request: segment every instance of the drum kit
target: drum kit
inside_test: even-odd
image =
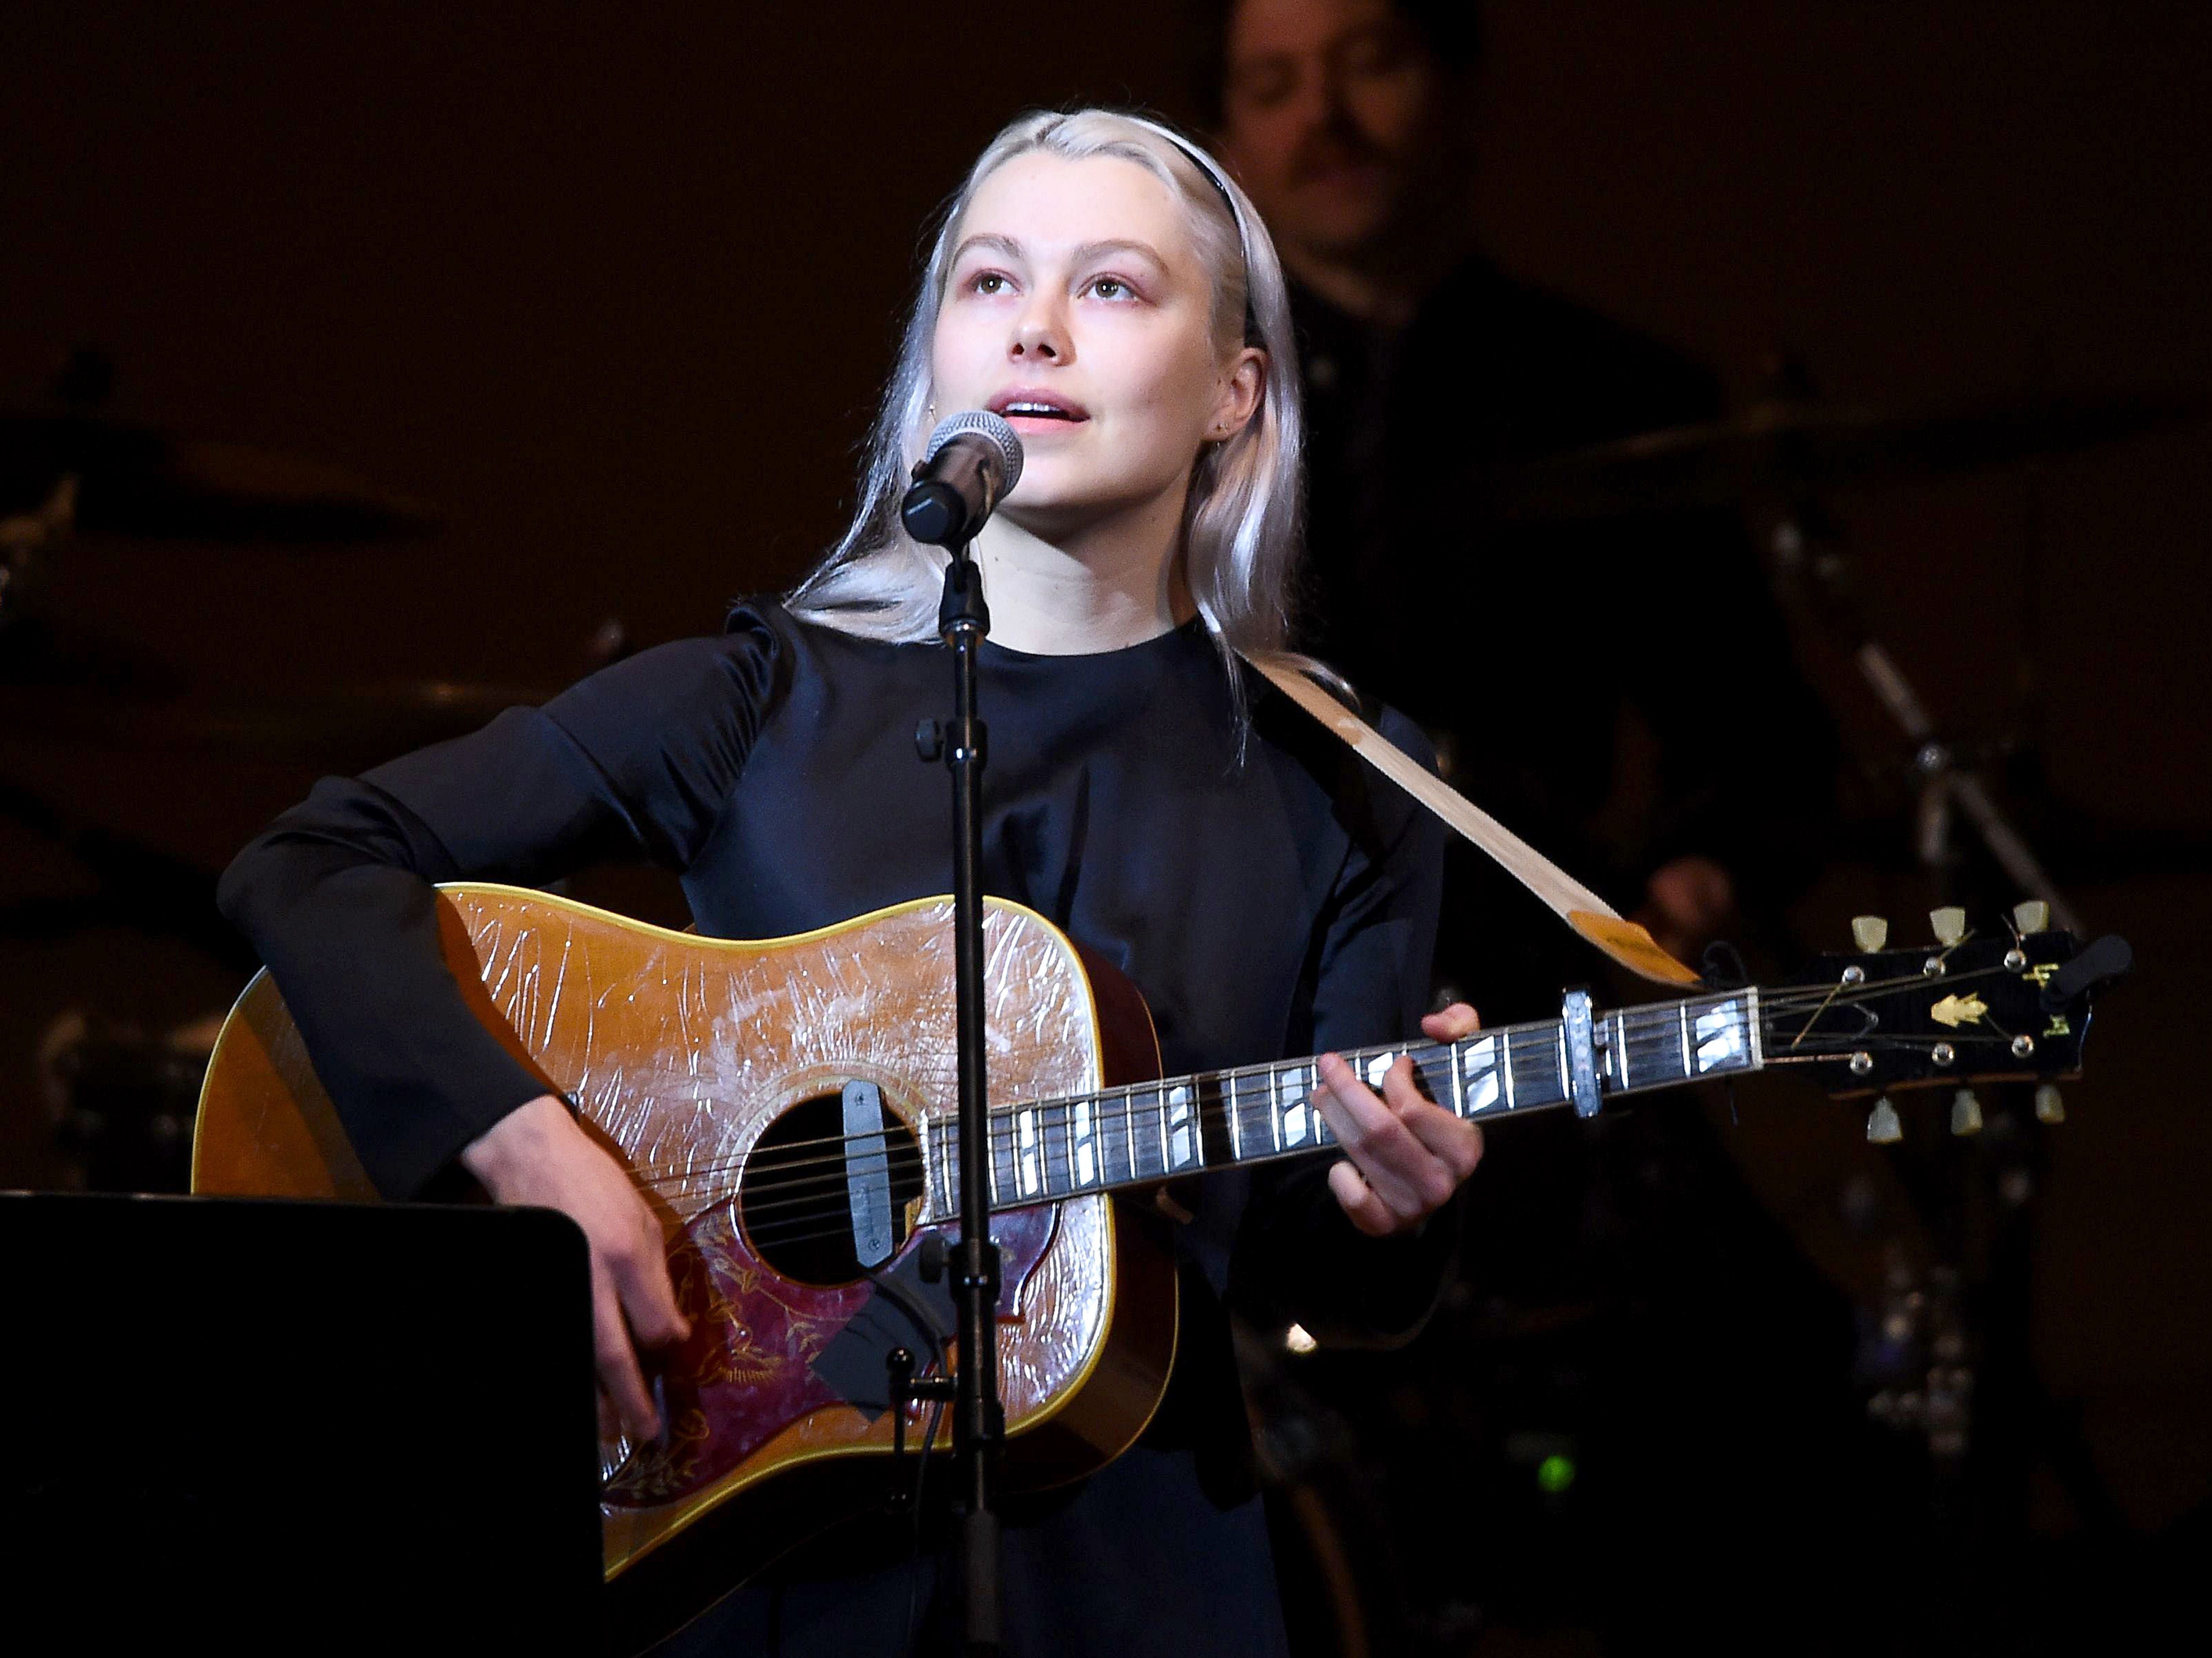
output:
[[[312,550],[436,536],[437,513],[331,466],[277,452],[195,440],[98,413],[102,365],[80,356],[48,410],[0,414],[0,734],[9,745],[286,759],[347,768],[474,728],[504,708],[541,700],[553,687],[436,679],[334,685],[285,698],[208,693],[147,659],[112,648],[50,603],[47,578],[62,559],[94,558],[118,537],[189,540],[211,556],[250,544]],[[1814,533],[1814,507],[1826,493],[1949,478],[2084,451],[2203,419],[2212,401],[2194,391],[2137,390],[2108,395],[2004,400],[1930,410],[1845,407],[1785,391],[1723,420],[1487,467],[1474,479],[1499,516],[1538,523],[1779,502],[1771,549],[1777,582],[1803,598],[1841,638],[1896,724],[1903,767],[1917,780],[1917,856],[1931,867],[1954,856],[1954,827],[1970,826],[2016,888],[2045,899],[2065,926],[2066,902],[1978,768],[1944,743],[1899,665],[1849,604],[1848,567],[1836,542]],[[194,1102],[215,1019],[151,1031],[82,1007],[56,1016],[41,1039],[36,1066],[59,1161],[92,1189],[182,1189]],[[29,787],[0,774],[0,818],[76,854],[101,889],[82,900],[0,899],[0,944],[117,921],[127,894],[135,926],[167,929],[240,969],[240,947],[213,914],[209,874],[66,812]],[[1297,1345],[1246,1340],[1264,1456],[1326,1594],[1319,1613],[1346,1651],[1369,1640],[1351,1584],[1373,1540],[1335,1521],[1364,1500],[1342,1473],[1342,1430],[1300,1386]],[[1892,1274],[1886,1303],[1865,1315],[1905,1359],[1878,1367],[1867,1388],[1875,1418],[1926,1440],[1939,1461],[1964,1455],[1960,1412],[1911,1381],[1923,1361],[1961,1377],[1955,1279],[1927,1285]],[[1509,1457],[1538,1521],[1567,1501],[1577,1472],[1570,1439],[1521,1432]],[[1437,1650],[1451,1644],[1452,1607],[1428,1609]],[[602,661],[623,653],[613,625],[592,648]],[[1444,1321],[1480,1322],[1480,1309],[1448,1302]]]

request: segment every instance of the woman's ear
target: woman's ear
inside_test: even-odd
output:
[[[1249,423],[1259,408],[1264,394],[1268,364],[1265,351],[1248,346],[1240,349],[1230,363],[1220,384],[1220,392],[1208,430],[1209,440],[1220,441],[1233,436]]]

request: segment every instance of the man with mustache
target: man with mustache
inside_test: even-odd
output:
[[[1468,0],[1218,0],[1200,13],[1199,94],[1230,161],[1266,216],[1290,274],[1307,388],[1309,502],[1303,642],[1436,733],[1456,786],[1637,916],[1688,960],[1716,937],[1778,936],[1780,911],[1816,868],[1831,810],[1835,750],[1829,722],[1802,677],[1738,514],[1729,510],[1538,524],[1485,514],[1474,478],[1482,467],[1718,416],[1722,401],[1712,377],[1667,347],[1501,270],[1476,244],[1469,109],[1482,67],[1480,10]],[[1820,1400],[1846,1392],[1829,1351],[1849,1352],[1848,1315],[1753,1199],[1693,1103],[1579,1122],[1528,1123],[1493,1162],[1463,1232],[1464,1313],[1439,1321],[1416,1349],[1350,1373],[1316,1360],[1296,1376],[1353,1421],[1386,1526],[1349,1528],[1400,1585],[1368,1596],[1378,1648],[1450,1649],[1455,1618],[1587,1619],[1618,1638],[1655,1636],[1691,1563],[1669,1554],[1670,1539],[1750,1564],[1765,1542],[1686,1448],[1758,1442],[1809,1491],[1838,1492],[1832,1453],[1850,1425]],[[1496,1020],[1540,1016],[1597,964],[1552,916],[1479,856],[1455,846],[1449,868],[1438,973]],[[1539,1499],[1534,1466],[1514,1467],[1512,1445],[1538,1433],[1588,1465],[1587,1488]],[[1609,1563],[1601,1579],[1561,1569],[1587,1545]],[[1777,1561],[1765,1581],[1778,1587],[1805,1566]]]
[[[1714,937],[1765,923],[1809,875],[1827,808],[1833,750],[1826,720],[1806,689],[1738,520],[1729,512],[1540,525],[1485,517],[1476,477],[1484,465],[1718,416],[1721,399],[1711,375],[1669,349],[1501,270],[1475,244],[1469,121],[1482,57],[1479,7],[1458,0],[1232,0],[1211,10],[1202,76],[1226,153],[1269,222],[1291,275],[1309,397],[1307,642],[1370,693],[1407,710],[1443,737],[1458,786],[1584,878],[1607,886],[1674,951],[1692,959]],[[1518,890],[1464,856],[1455,871],[1439,966],[1504,1017],[1590,970]],[[1623,813],[1617,738],[1625,709],[1648,732],[1645,802]]]

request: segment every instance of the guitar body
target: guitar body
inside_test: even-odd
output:
[[[661,1445],[605,1442],[602,1515],[612,1620],[623,1640],[649,1639],[822,1526],[884,1499],[894,1427],[883,1362],[895,1345],[950,1367],[950,1297],[916,1270],[923,1241],[956,1207],[940,1188],[941,1140],[956,1102],[951,901],[920,900],[811,934],[759,943],[708,939],[646,926],[538,892],[485,884],[441,888],[438,914],[447,961],[478,1017],[579,1112],[636,1177],[662,1223],[678,1292],[695,1333],[662,1377],[669,1430]],[[1158,1407],[1172,1359],[1176,1321],[1173,1264],[1149,1214],[1094,1193],[994,1216],[1006,1268],[999,1333],[1010,1483],[1043,1485],[1081,1476],[1126,1449]],[[244,993],[216,1045],[201,1102],[193,1154],[197,1193],[376,1200],[274,984],[264,973]],[[1138,993],[1033,912],[994,900],[986,913],[990,1092],[994,1102],[1062,1096],[1158,1075],[1158,1051]],[[859,1265],[844,1146],[851,1084],[873,1084],[895,1210],[895,1250],[870,1272]],[[911,1406],[907,1440],[918,1445],[930,1416]]]

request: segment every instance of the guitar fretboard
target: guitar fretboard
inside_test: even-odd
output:
[[[1079,1096],[994,1107],[990,1113],[991,1207],[1006,1209],[1314,1151],[1336,1141],[1312,1100],[1321,1086],[1314,1060],[1308,1059],[1170,1078]],[[1376,1090],[1399,1059],[1409,1056],[1424,1094],[1465,1120],[1481,1121],[1566,1104],[1573,1098],[1571,1040],[1566,1021],[1547,1021],[1483,1032],[1455,1042],[1399,1045],[1346,1051],[1343,1057]],[[1611,1012],[1591,1024],[1591,1046],[1598,1089],[1608,1096],[1757,1069],[1761,1063],[1755,988]],[[953,1219],[959,1208],[957,1137],[950,1118],[933,1118],[923,1124],[929,1222]]]

